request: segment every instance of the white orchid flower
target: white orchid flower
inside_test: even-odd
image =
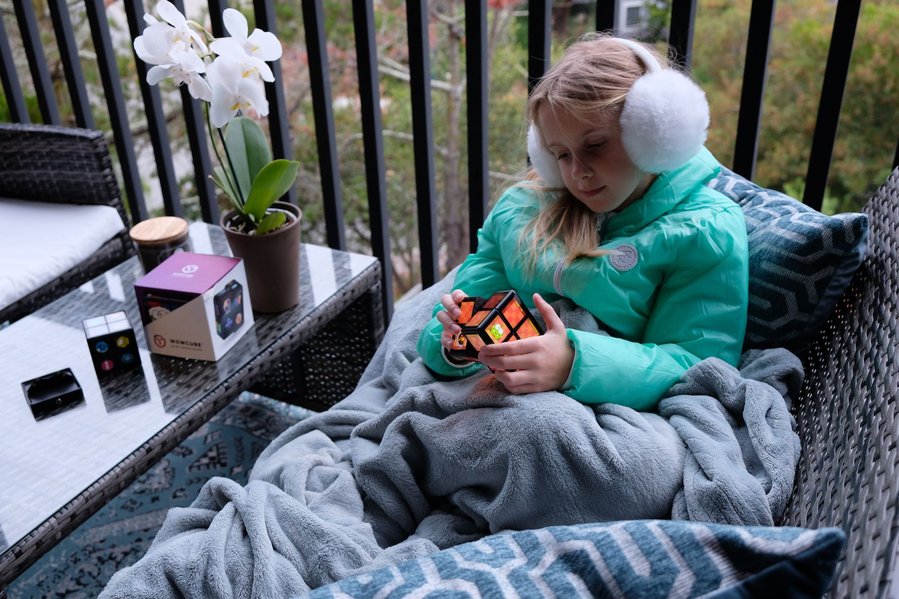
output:
[[[181,55],[189,51],[203,55],[208,53],[208,49],[202,38],[189,24],[185,18],[169,0],[161,0],[156,6],[156,11],[165,21],[160,21],[151,15],[145,14],[144,19],[148,26],[134,41],[135,51],[142,60],[150,64],[164,65],[173,63],[172,55]]]
[[[167,0],[160,0],[156,6],[156,11],[174,30],[171,34],[171,42],[174,44],[183,44],[187,46],[193,46],[202,54],[208,53],[208,49],[202,38],[199,34],[188,22],[185,17],[172,3]]]
[[[171,62],[167,64],[157,65],[151,68],[147,74],[147,81],[151,86],[166,78],[171,78],[180,84],[186,84],[192,97],[211,102],[213,95],[211,87],[202,74],[206,72],[206,64],[192,51],[171,54]]]
[[[242,64],[225,56],[220,56],[207,68],[207,76],[212,88],[212,97],[210,109],[210,116],[211,122],[214,127],[220,128],[227,124],[238,112],[249,113],[254,112],[261,117],[267,115],[269,108],[262,80],[253,73],[245,71]]]
[[[239,65],[241,73],[241,77],[258,77],[265,81],[271,82],[274,81],[274,75],[267,63],[263,60],[252,56],[246,53],[241,45],[231,38],[222,38],[214,41],[210,47],[218,56]]]
[[[248,36],[248,24],[246,19],[240,11],[229,8],[223,11],[223,22],[232,39],[250,56],[265,61],[273,61],[279,59],[282,54],[282,47],[276,36],[272,33],[263,31],[257,28]]]

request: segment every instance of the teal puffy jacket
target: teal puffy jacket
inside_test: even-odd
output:
[[[498,201],[479,232],[478,252],[468,256],[457,273],[454,287],[471,296],[488,296],[498,290],[515,289],[533,310],[533,293],[538,292],[549,302],[564,296],[591,312],[610,336],[569,329],[567,334],[576,352],[572,371],[562,392],[582,403],[612,402],[643,410],[653,409],[664,392],[694,364],[713,355],[735,366],[742,348],[748,303],[748,252],[745,222],[738,204],[705,186],[720,170],[720,165],[705,148],[683,167],[660,174],[642,199],[603,221],[600,248],[616,250],[615,254],[576,260],[565,267],[560,251],[547,251],[529,273],[518,240],[521,230],[539,211],[538,192],[523,186],[510,188]],[[442,325],[433,317],[418,339],[418,350],[429,369],[450,377],[463,377],[483,367],[479,362],[459,368],[443,358],[441,339]]]

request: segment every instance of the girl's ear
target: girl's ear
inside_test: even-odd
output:
[[[528,128],[527,137],[527,143],[528,155],[532,166],[546,186],[553,188],[563,188],[565,187],[558,164],[555,158],[546,147],[543,140],[542,135],[533,122]]]
[[[709,122],[709,108],[704,92],[686,75],[674,69],[665,69],[645,47],[631,40],[619,38],[620,42],[629,47],[645,65],[647,73],[637,79],[627,94],[620,119],[623,145],[631,160],[642,171],[656,173],[680,167],[700,151],[706,139]]]

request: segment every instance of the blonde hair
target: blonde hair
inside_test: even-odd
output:
[[[551,67],[535,86],[529,98],[527,110],[528,122],[539,128],[539,115],[543,109],[563,111],[573,116],[586,115],[594,116],[597,110],[608,111],[615,119],[619,118],[628,92],[633,84],[645,71],[645,67],[629,47],[604,34],[588,34],[570,46],[559,61]],[[541,209],[537,217],[523,229],[520,241],[529,254],[531,267],[535,266],[539,256],[551,246],[560,243],[564,246],[567,263],[581,257],[598,256],[608,252],[598,249],[600,241],[597,225],[597,215],[579,201],[566,189],[545,188],[533,180],[525,185],[542,191]]]

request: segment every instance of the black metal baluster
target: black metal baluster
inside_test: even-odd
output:
[[[842,101],[846,83],[860,7],[861,0],[840,0],[837,5],[831,39],[822,87],[822,91],[807,172],[803,203],[820,210],[825,192],[834,147]]]
[[[56,37],[65,76],[75,118],[76,126],[95,130],[95,123],[92,113],[79,57],[77,45],[66,1],[62,0],[49,0],[48,5]]]
[[[293,158],[293,151],[286,110],[286,103],[283,85],[280,59],[269,64],[276,81],[265,83],[266,96],[269,104],[269,113],[268,120],[273,156],[277,158]],[[277,35],[277,29],[273,4],[271,0],[258,0],[254,1],[256,27]],[[298,194],[295,184],[285,195],[290,203],[297,204]]]
[[[223,16],[224,10],[229,7],[227,0],[208,0],[208,6],[212,28],[212,35],[217,38],[226,36],[227,33],[224,27]]]
[[[207,131],[204,121],[204,112],[209,106],[204,106],[204,102],[191,97],[186,87],[181,87],[181,96],[186,128],[189,144],[191,148],[192,162],[202,220],[208,223],[218,224],[220,217],[220,212],[218,200],[218,189],[210,178],[213,170],[207,138]]]
[[[55,96],[55,92],[51,81],[34,11],[31,2],[13,2],[22,40],[33,82],[38,104],[44,123],[58,125],[62,124]]]
[[[489,182],[488,125],[489,62],[487,36],[487,9],[485,0],[466,2],[465,12],[466,66],[467,94],[467,130],[469,189],[469,248],[472,253],[477,250],[477,232],[486,218],[490,188]]]
[[[328,244],[331,248],[345,250],[346,242],[342,192],[340,181],[328,59],[324,25],[324,14],[321,0],[303,0],[302,4],[315,127]]]
[[[696,0],[673,0],[671,10],[669,41],[669,56],[673,63],[685,70],[689,70],[692,62],[692,52],[696,7]]]
[[[617,29],[615,25],[616,17],[617,0],[596,0],[596,31],[613,33],[613,35],[617,35]]]
[[[733,165],[734,171],[751,180],[754,176],[757,157],[758,141],[766,80],[771,35],[774,19],[775,0],[754,0],[751,9],[737,129]]]
[[[136,70],[146,115],[149,134],[154,153],[157,174],[166,215],[180,216],[184,214],[173,163],[170,140],[168,135],[166,119],[158,87],[147,83],[148,66],[134,52]],[[125,0],[124,4],[129,30],[133,41],[141,34],[145,27],[143,3],[139,0]]]
[[[419,243],[422,286],[427,287],[436,282],[439,272],[436,249],[437,212],[431,103],[430,54],[428,35],[428,0],[406,2],[413,136]]]
[[[384,160],[377,63],[377,50],[375,36],[375,25],[372,0],[353,0],[353,15],[360,94],[362,109],[362,123],[369,211],[373,254],[381,261],[383,286],[382,291],[384,302],[385,322],[389,322],[393,311],[393,275],[388,224],[388,217]]]
[[[30,119],[21,86],[18,77],[12,52],[3,19],[0,17],[0,77],[11,118],[18,123],[29,123]]]
[[[551,13],[552,3],[548,0],[528,0],[528,90],[529,94],[550,65],[552,33],[552,18]]]
[[[105,93],[112,131],[114,135],[116,151],[120,165],[132,221],[136,223],[147,218],[147,210],[141,186],[140,174],[137,165],[131,133],[115,56],[112,46],[103,0],[86,0],[85,5],[90,26],[99,69]]]
[[[204,101],[194,99],[183,85],[180,90],[186,130],[191,151],[194,179],[202,218],[204,222],[217,224],[220,216],[217,188],[211,180],[212,166],[207,138],[207,132],[204,112],[208,107]],[[183,0],[171,0],[178,10],[184,14]],[[210,12],[213,12],[210,4]]]

